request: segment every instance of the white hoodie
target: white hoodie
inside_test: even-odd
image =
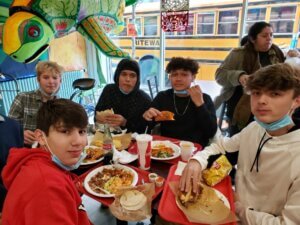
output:
[[[266,130],[260,126],[256,122],[252,122],[238,134],[230,138],[219,139],[218,142],[207,147],[202,151],[196,154],[194,158],[198,160],[204,169],[207,165],[207,158],[211,155],[228,152],[234,152],[239,150],[238,164],[236,178],[236,190],[241,202],[246,209],[244,216],[246,218],[240,218],[244,223],[242,224],[257,225],[299,225],[300,223],[300,133],[300,129],[293,131],[281,136],[273,137],[263,145],[259,158],[258,166],[259,172],[256,171],[256,162],[251,173],[250,170],[255,159],[259,144]],[[266,134],[264,140],[272,136]]]

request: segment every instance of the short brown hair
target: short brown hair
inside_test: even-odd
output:
[[[79,104],[67,99],[56,99],[52,100],[49,100],[41,106],[38,112],[37,117],[37,129],[44,131],[48,136],[49,130],[51,126],[57,127],[62,125],[68,128],[78,128],[83,129],[87,127],[88,123],[88,119],[87,114],[83,107]]]
[[[64,68],[57,63],[52,61],[39,61],[36,66],[37,78],[38,78],[38,80],[42,73],[48,70],[52,73],[55,74],[59,74],[61,77],[64,71]]]
[[[294,97],[300,96],[300,70],[294,67],[293,67],[286,63],[278,63],[280,64],[271,65],[260,69],[250,76],[247,82],[246,89],[247,91],[256,90],[254,89],[261,90],[268,90],[281,91],[294,90]]]

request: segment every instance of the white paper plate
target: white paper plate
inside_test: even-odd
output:
[[[111,169],[115,167],[116,168],[123,169],[129,171],[134,175],[133,180],[131,186],[135,186],[137,184],[138,180],[138,175],[136,171],[129,167],[122,165],[116,164],[118,165],[107,165],[99,167],[91,171],[85,178],[84,183],[84,188],[91,194],[100,197],[114,197],[114,194],[104,194],[98,193],[92,190],[88,183],[91,179],[94,176],[99,172],[103,172],[101,171],[105,168]]]
[[[164,144],[165,146],[170,147],[172,148],[174,152],[173,156],[165,158],[160,158],[152,156],[151,155],[151,159],[158,160],[169,160],[179,157],[181,153],[181,150],[179,146],[169,141],[152,141],[151,143],[151,147],[153,147],[160,144]]]
[[[128,164],[136,160],[137,158],[138,160],[138,155],[136,154],[132,154],[125,150],[119,151],[115,149],[114,150],[114,154],[113,159],[118,161],[119,163],[124,164]]]

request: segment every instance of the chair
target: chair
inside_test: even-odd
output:
[[[95,79],[91,78],[80,78],[75,80],[72,84],[73,89],[75,90],[71,96],[70,99],[82,105],[86,111],[88,116],[93,116],[95,109],[95,104],[96,102],[93,89],[95,85]]]
[[[158,85],[157,76],[153,75],[155,76],[150,76],[147,80],[148,87],[149,89],[150,96],[153,100],[154,98],[157,94],[159,92],[158,88]]]

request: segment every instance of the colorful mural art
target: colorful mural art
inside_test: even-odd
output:
[[[83,1],[73,0],[14,0],[9,8],[9,16],[4,23],[2,35],[3,49],[6,54],[10,56],[16,61],[26,63],[31,62],[48,49],[50,40],[54,37],[62,37],[76,30],[91,41],[105,54],[110,57],[128,57],[129,55],[114,44],[108,36],[109,33],[117,33],[121,31],[124,25],[123,18],[123,13],[126,6],[133,4],[138,0],[105,0],[87,0]],[[4,1],[9,2],[9,0]]]

